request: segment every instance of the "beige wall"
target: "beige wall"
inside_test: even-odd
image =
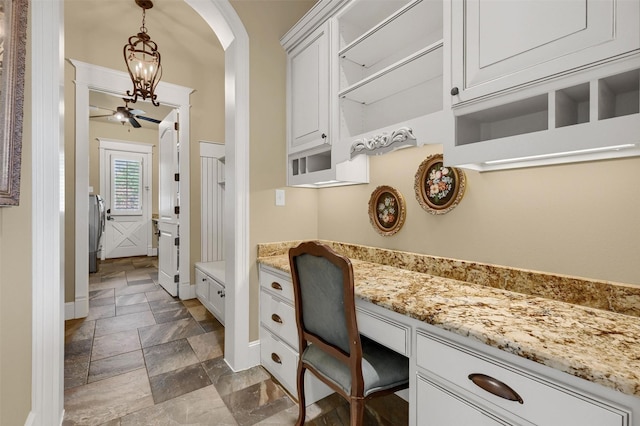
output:
[[[30,82],[28,78],[25,84],[25,92],[23,132],[20,206],[0,208],[0,425],[20,425],[24,424],[31,409],[31,383],[32,323],[31,258],[32,240],[31,219],[32,215],[31,164],[31,97]],[[27,46],[27,65],[26,76],[30,75],[30,50]]]
[[[598,279],[640,284],[639,264],[640,240],[640,159],[627,159],[484,173],[467,171],[467,192],[458,207],[444,215],[432,215],[423,210],[417,202],[413,188],[415,172],[422,161],[430,154],[441,152],[441,146],[434,145],[403,150],[370,159],[370,184],[321,190],[319,198],[319,238],[456,258]],[[378,185],[391,185],[400,191],[406,199],[407,215],[405,225],[396,236],[382,237],[377,234],[369,223],[367,207],[370,195]]]
[[[166,0],[157,0],[145,19],[148,32],[157,44],[162,55],[163,71],[162,81],[189,87],[195,90],[191,95],[190,126],[191,132],[188,150],[191,162],[190,184],[191,210],[190,218],[191,224],[191,264],[200,260],[200,197],[198,140],[224,141],[224,53],[215,35],[197,13],[182,1]],[[67,0],[65,10],[65,57],[126,72],[121,51],[129,36],[138,31],[141,21],[141,10],[134,2],[90,0],[77,1]],[[75,90],[73,82],[74,70],[70,64],[65,65],[65,127],[66,175],[65,260],[65,302],[73,301],[75,296],[74,261],[75,218],[73,204],[75,198],[74,117],[75,111],[74,98]],[[140,104],[145,111],[153,107],[149,104]],[[193,281],[193,268],[189,270]]]
[[[282,207],[275,207],[275,189],[284,188],[286,184],[285,165],[286,145],[285,110],[286,54],[278,41],[315,2],[303,0],[268,1],[254,0],[231,1],[247,31],[250,41],[250,115],[251,119],[250,136],[250,242],[251,257],[250,340],[258,339],[258,283],[256,263],[257,243],[300,238],[315,238],[317,234],[317,193],[312,189],[301,189],[287,188],[285,193],[286,205]]]

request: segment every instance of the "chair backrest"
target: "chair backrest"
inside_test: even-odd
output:
[[[357,381],[362,379],[361,367],[362,349],[356,321],[353,270],[349,259],[334,252],[330,247],[317,242],[311,241],[302,243],[289,251],[289,257],[294,290],[299,340],[299,350],[301,355],[309,342],[331,355],[350,365],[352,369],[352,384],[357,388]]]

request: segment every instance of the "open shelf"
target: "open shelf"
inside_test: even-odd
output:
[[[564,127],[588,122],[590,115],[590,98],[589,83],[585,83],[579,85],[556,91],[555,94],[555,128]]]
[[[341,98],[345,98],[361,104],[372,104],[391,95],[405,90],[438,77],[442,76],[442,64],[443,46],[441,40],[417,52],[411,56],[382,70],[375,74],[345,89],[337,95]]]
[[[375,2],[367,1],[360,1],[354,2],[343,11],[338,17],[341,29],[340,32],[341,37],[340,46],[342,47],[347,46],[367,32],[408,4],[412,0],[376,0]],[[376,7],[371,7],[373,2]]]
[[[392,95],[372,104],[360,104],[345,98],[340,100],[340,132],[341,138],[347,138],[371,131],[442,110],[443,106],[442,92],[443,88],[443,80],[441,76]]]
[[[431,2],[427,0],[417,0],[407,5],[375,26],[342,49],[339,53],[339,57],[352,62],[366,69],[370,69],[396,52],[408,47],[414,51],[418,50],[414,46],[425,46],[436,42],[442,38],[442,2]],[[409,56],[405,52],[404,56]]]
[[[324,170],[331,170],[331,150],[321,152],[307,155],[291,157],[290,162],[291,171],[293,176],[303,175],[308,173],[312,173]]]
[[[633,70],[598,80],[598,109],[598,118],[602,120],[633,114],[640,113],[640,96],[639,92],[640,80],[640,70]]]
[[[462,145],[540,131],[548,129],[548,95],[544,94],[523,100],[460,116],[456,118],[456,145]]]

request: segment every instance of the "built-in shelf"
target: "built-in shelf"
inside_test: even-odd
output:
[[[598,109],[598,119],[603,120],[633,114],[638,114],[640,111],[640,96],[639,92],[640,80],[640,70],[634,70],[598,80]]]
[[[590,99],[589,82],[583,84],[555,91],[555,128],[564,127],[588,122],[590,118]]]
[[[293,156],[290,157],[291,165],[292,175],[297,176],[331,169],[331,149],[325,151],[307,155]]]
[[[457,144],[462,145],[544,130],[548,129],[548,105],[547,94],[534,97],[528,99],[499,106],[458,117],[456,121],[457,131]]]
[[[442,38],[442,2],[430,2],[426,0],[417,0],[407,5],[375,26],[342,49],[338,54],[341,59],[350,61],[365,69],[375,69],[376,65],[386,60],[396,52],[403,56],[408,56],[401,51],[408,49],[415,51],[422,47],[436,42]]]
[[[431,45],[359,82],[338,93],[339,98],[345,98],[366,105],[374,103],[391,95],[405,90],[438,77],[442,76],[442,67],[443,43],[441,40]]]
[[[377,0],[373,8],[370,1],[359,1],[353,2],[338,13],[338,18],[340,22],[340,46],[345,47],[353,42],[371,29],[378,26],[384,21],[411,2],[411,0]]]
[[[621,72],[602,78],[594,77],[583,82],[565,87],[557,85],[545,93],[482,109],[478,107],[466,113],[459,113],[455,119],[455,151],[445,150],[445,159],[452,165],[481,170],[495,170],[499,169],[635,156],[640,155],[640,145],[637,138],[638,121],[640,117],[640,68]]]

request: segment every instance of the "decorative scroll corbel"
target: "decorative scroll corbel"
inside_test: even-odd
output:
[[[354,141],[351,147],[351,159],[360,154],[375,155],[383,154],[403,146],[416,146],[417,140],[413,133],[412,129],[408,127],[402,127],[390,134],[384,133],[368,138],[359,139]]]

